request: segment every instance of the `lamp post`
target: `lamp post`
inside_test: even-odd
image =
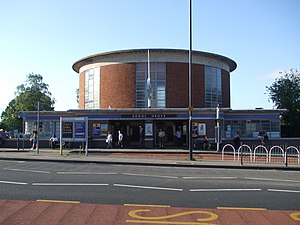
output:
[[[188,108],[189,114],[189,139],[188,143],[189,147],[189,158],[190,160],[194,160],[193,155],[192,133],[192,109],[193,111],[192,102],[192,0],[190,0],[189,3],[189,86],[189,104]]]
[[[39,154],[39,134],[40,132],[39,133],[40,126],[39,128],[40,118],[40,103],[38,100],[37,107],[37,141],[36,150],[36,154]]]

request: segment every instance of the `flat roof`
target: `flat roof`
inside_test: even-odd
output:
[[[105,59],[105,57],[110,57],[108,56],[127,54],[146,53],[150,50],[151,52],[162,53],[178,53],[182,54],[187,55],[189,54],[189,50],[179,49],[168,49],[154,48],[156,49],[133,49],[121,50],[105,52],[91,55],[78,60],[72,66],[73,70],[78,73],[79,73],[80,68],[86,65],[91,64],[95,62],[100,59]],[[200,56],[220,61],[228,65],[230,72],[234,71],[237,67],[237,63],[231,59],[227,57],[213,53],[206,52],[193,50],[192,52],[193,56]]]

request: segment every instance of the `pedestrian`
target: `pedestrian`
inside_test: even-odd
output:
[[[50,145],[52,149],[55,149],[56,144],[58,144],[58,139],[55,134],[50,138]]]
[[[264,142],[264,133],[263,132],[259,132],[258,136],[258,140],[259,140],[261,145],[262,145],[266,144]]]
[[[180,127],[179,127],[176,132],[175,134],[176,138],[176,142],[178,146],[181,146],[182,144],[181,139],[182,141],[182,135]]]
[[[120,129],[118,132],[118,144],[120,148],[123,148],[123,135]]]
[[[204,136],[203,145],[204,150],[210,150],[211,144],[210,145],[209,140],[207,136]]]
[[[113,137],[110,131],[107,136],[106,143],[107,141],[107,148],[113,148]]]
[[[138,147],[144,147],[145,142],[144,137],[145,139],[145,132],[143,127],[141,126],[139,126],[139,142]]]
[[[5,133],[3,129],[0,129],[0,146],[2,146],[2,144],[4,141],[6,137]]]
[[[158,134],[159,140],[159,147],[162,148],[164,147],[164,141],[165,133],[163,129],[160,129]]]
[[[33,131],[33,135],[32,133],[30,140],[32,142],[32,146],[31,150],[38,148],[37,147],[37,131]]]
[[[238,149],[240,147],[241,143],[240,136],[239,132],[236,132],[236,136],[235,134],[233,141],[235,149]]]

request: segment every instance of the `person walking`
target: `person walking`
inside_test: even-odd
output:
[[[110,131],[107,136],[106,143],[107,141],[107,148],[113,148],[113,137]]]
[[[203,146],[204,150],[212,150],[210,149],[211,145],[209,142],[209,140],[207,136],[205,136],[203,142]]]

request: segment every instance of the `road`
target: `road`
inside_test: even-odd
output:
[[[54,200],[96,204],[110,204],[117,205],[132,204],[165,205],[175,207],[198,208],[230,208],[234,207],[243,208],[262,208],[270,210],[300,210],[300,172],[294,171],[266,170],[250,170],[228,169],[171,167],[91,164],[18,161],[0,161],[0,199],[15,200],[47,201]]]

